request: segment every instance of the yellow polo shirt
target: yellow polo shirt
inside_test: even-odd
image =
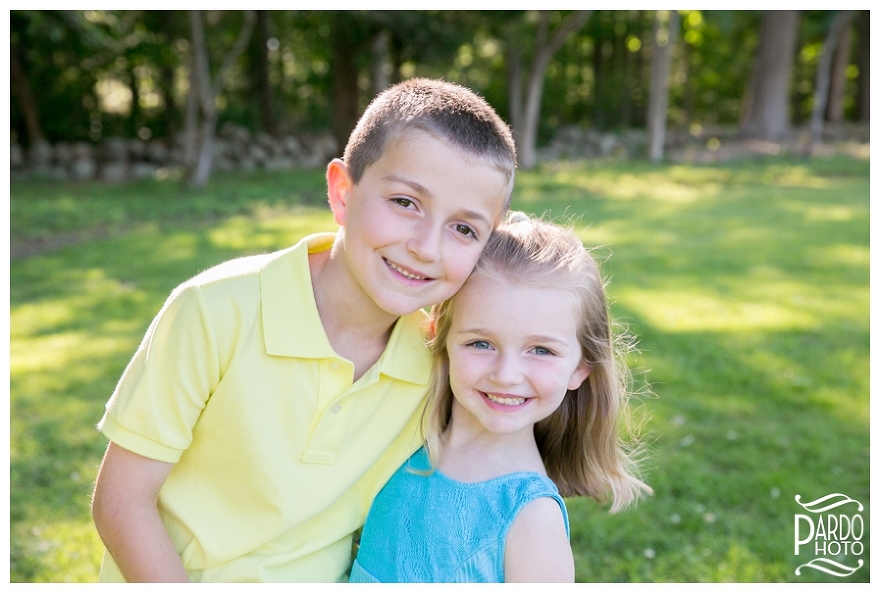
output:
[[[307,254],[331,248],[334,234],[311,235],[285,251],[232,260],[201,273],[176,289],[153,321],[112,396],[98,428],[115,444],[147,457],[175,464],[159,496],[159,512],[192,580],[218,582],[329,582],[346,580],[351,561],[352,534],[363,524],[373,498],[392,474],[420,445],[418,423],[430,373],[430,356],[424,344],[421,310],[398,320],[380,360],[353,384],[354,365],[334,352],[323,329],[314,299]],[[122,575],[106,552],[100,580],[122,581]]]

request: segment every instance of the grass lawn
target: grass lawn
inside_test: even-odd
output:
[[[648,451],[646,478],[656,494],[635,508],[613,516],[591,500],[570,499],[571,535],[579,581],[678,582],[869,582],[869,162],[838,157],[816,161],[771,160],[700,166],[597,163],[553,164],[518,176],[514,208],[573,220],[586,244],[600,247],[616,318],[638,336],[641,352],[631,358],[640,387],[651,391],[635,398]],[[10,577],[12,582],[95,581],[102,548],[89,517],[90,492],[106,442],[94,427],[126,363],[170,290],[196,272],[231,257],[286,247],[310,232],[333,229],[320,171],[217,177],[204,194],[188,193],[171,181],[120,186],[21,182],[11,184],[10,235],[21,256],[10,263]],[[811,543],[794,556],[794,515],[807,513],[795,500],[809,501],[840,492],[864,504],[863,554],[829,558],[850,566],[862,559],[866,564],[846,579],[810,568],[794,571],[815,556]],[[853,504],[832,511],[853,515]]]

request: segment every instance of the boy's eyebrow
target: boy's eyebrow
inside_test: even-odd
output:
[[[418,193],[425,195],[430,195],[431,193],[428,189],[419,183],[415,181],[402,177],[395,175],[387,175],[382,179],[386,180],[399,182],[409,186],[415,190]]]
[[[409,186],[417,193],[421,195],[431,197],[431,192],[421,184],[415,181],[395,175],[387,175],[382,178],[385,180],[398,182]],[[493,226],[490,220],[480,212],[472,210],[464,210],[461,214],[464,218],[479,221],[489,226]]]

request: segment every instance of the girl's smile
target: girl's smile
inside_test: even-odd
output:
[[[483,393],[483,396],[490,400],[488,405],[495,404],[502,407],[498,409],[513,408],[517,408],[525,404],[529,399],[522,397],[497,395],[493,394]]]
[[[578,388],[589,373],[576,333],[577,311],[572,296],[563,290],[514,282],[500,274],[490,276],[478,269],[456,298],[446,345],[450,365],[449,377],[454,399],[452,406],[453,422],[458,430],[465,425],[477,432],[497,435],[530,434],[534,424],[552,414],[562,402],[568,390]]]

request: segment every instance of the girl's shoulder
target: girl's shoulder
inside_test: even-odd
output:
[[[567,513],[561,499],[549,496],[542,496],[532,500],[518,512],[507,535],[504,557],[505,582],[574,582],[574,562],[569,540]]]

